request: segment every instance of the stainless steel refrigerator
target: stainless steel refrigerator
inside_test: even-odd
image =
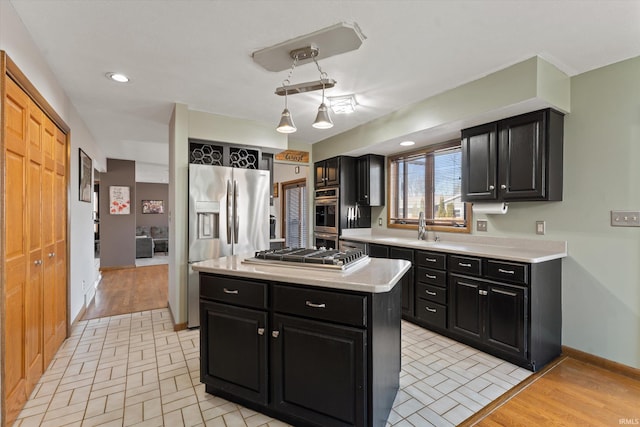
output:
[[[269,171],[193,164],[189,164],[189,228],[188,269],[189,273],[188,292],[188,327],[196,327],[200,325],[199,312],[199,274],[191,269],[191,264],[208,259],[243,253],[252,253],[257,250],[269,249],[269,212],[270,186]]]

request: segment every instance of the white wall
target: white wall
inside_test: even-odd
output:
[[[40,52],[23,26],[9,1],[0,1],[0,49],[4,50],[37,89],[71,129],[69,172],[69,198],[68,202],[70,227],[69,242],[69,284],[70,306],[69,320],[73,321],[84,307],[85,293],[82,288],[83,280],[89,295],[96,278],[96,272],[93,255],[93,229],[92,204],[79,201],[79,187],[78,182],[79,160],[78,149],[82,148],[94,161],[94,167],[104,171],[106,164],[106,158],[68,98]]]

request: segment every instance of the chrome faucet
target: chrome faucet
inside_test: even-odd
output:
[[[419,214],[418,227],[418,240],[425,240],[425,239],[427,235],[426,224],[425,215],[423,211],[422,210]]]

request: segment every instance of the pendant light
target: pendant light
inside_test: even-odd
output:
[[[329,115],[327,107],[325,103],[325,87],[324,82],[326,78],[326,73],[321,73],[321,81],[323,82],[322,93],[322,101],[318,109],[318,112],[315,120],[312,126],[318,129],[328,129],[333,127],[333,123]],[[315,57],[314,60],[315,63]]]
[[[325,89],[335,87],[336,81],[329,78],[327,74],[323,72],[316,59],[318,52],[318,48],[314,46],[309,46],[290,51],[290,56],[293,60],[287,79],[284,80],[282,86],[276,89],[275,93],[285,97],[285,107],[281,115],[280,121],[276,129],[280,133],[294,133],[297,129],[293,122],[290,111],[288,110],[287,99],[288,95],[313,91],[322,89],[322,101],[319,107],[316,118],[312,125],[316,129],[330,129],[333,125],[325,100]],[[320,74],[320,80],[310,82],[306,82],[292,85],[290,80],[294,70],[300,60],[312,60],[315,64]]]
[[[278,132],[287,134],[291,133],[296,132],[297,129],[294,123],[290,113],[288,109],[287,102],[287,96],[285,93],[285,107],[281,115],[281,118],[278,126],[276,129]]]

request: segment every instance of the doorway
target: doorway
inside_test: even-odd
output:
[[[282,200],[282,213],[283,217],[282,226],[282,235],[285,240],[285,246],[303,248],[308,247],[308,199],[306,178],[281,183],[283,195]]]

